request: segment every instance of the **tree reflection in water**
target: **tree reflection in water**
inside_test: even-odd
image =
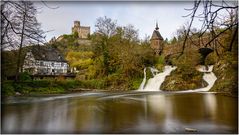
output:
[[[194,128],[198,130],[198,133],[237,133],[237,99],[235,98],[228,97],[204,93],[183,93],[173,94],[156,93],[152,94],[124,95],[108,96],[108,98],[103,98],[97,94],[89,97],[84,96],[60,98],[55,100],[47,100],[40,102],[29,102],[2,104],[2,132],[5,133],[185,133],[185,127]]]

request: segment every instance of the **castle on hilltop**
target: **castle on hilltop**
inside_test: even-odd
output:
[[[87,39],[90,34],[90,27],[88,26],[80,26],[80,21],[74,21],[74,26],[72,28],[72,33],[78,32],[76,33],[78,33],[78,37],[81,39]]]

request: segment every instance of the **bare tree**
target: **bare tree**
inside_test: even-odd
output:
[[[22,49],[24,46],[39,43],[44,43],[45,41],[44,33],[41,29],[40,22],[39,24],[36,18],[36,16],[37,10],[31,1],[4,1],[4,2],[1,6],[1,7],[5,8],[1,10],[1,23],[5,25],[2,26],[4,27],[3,32],[4,32],[1,36],[3,42],[1,42],[1,47],[5,46],[6,44],[5,48],[11,46],[18,49],[17,61],[16,76],[15,80],[18,80],[19,73],[21,69],[20,64],[22,56]],[[9,10],[8,12],[5,10]],[[10,14],[6,13],[10,12]]]
[[[107,18],[106,16],[102,17],[97,18],[95,26],[97,28],[96,32],[105,36],[108,38],[116,34],[116,30],[117,26],[116,25],[116,21],[112,20],[111,18]]]
[[[218,45],[222,46],[217,39],[218,37],[230,29],[234,29],[229,47],[226,51],[231,51],[232,49],[232,45],[236,37],[238,29],[238,5],[237,1],[231,2],[225,1],[223,0],[219,2],[218,1],[208,0],[195,0],[194,3],[194,7],[191,9],[185,9],[191,12],[187,15],[184,17],[191,17],[191,20],[189,25],[187,29],[186,36],[184,39],[183,45],[182,49],[181,54],[183,54],[186,46],[186,43],[188,39],[192,24],[193,24],[195,18],[199,18],[202,22],[202,25],[200,30],[200,34],[199,38],[200,38],[209,33],[210,33],[210,37],[206,44],[205,43],[205,47],[212,44],[215,51],[218,53],[217,51]],[[221,15],[222,12],[229,12],[229,16],[230,20],[229,22],[228,19],[222,18]],[[203,10],[201,12],[198,10],[201,5]],[[217,28],[222,28],[222,30],[221,31],[217,31],[216,27]]]
[[[138,39],[138,30],[134,28],[135,27],[131,24],[128,25],[124,27],[123,28],[124,34],[124,38],[128,40],[129,41],[137,41]]]
[[[8,4],[6,3],[8,2],[5,1],[1,2],[1,51],[2,51],[6,49],[15,49],[14,46],[15,42],[14,38],[12,38],[14,33],[13,32],[11,28],[12,28],[12,20],[14,12],[13,8]]]

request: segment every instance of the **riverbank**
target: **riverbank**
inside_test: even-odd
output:
[[[68,86],[68,89],[67,87],[63,87],[67,89],[62,89],[63,85],[60,86],[59,84],[61,83],[57,82],[54,83],[55,87],[52,88],[52,86],[47,86],[44,88],[39,87],[36,82],[32,83],[31,83],[32,85],[29,85],[28,86],[25,84],[30,84],[30,83],[30,82],[26,83],[20,82],[23,84],[17,84],[23,86],[17,91],[15,91],[13,87],[12,89],[13,89],[10,94],[9,92],[8,94],[2,93],[2,97],[4,98],[11,97],[30,97],[47,96],[45,97],[52,96],[57,96],[69,94],[88,93],[94,92],[114,94],[135,94],[140,93],[140,94],[144,93],[147,94],[151,94],[155,93],[156,94],[160,93],[171,94],[178,94],[183,93],[181,94],[197,93],[213,93],[217,95],[229,96],[230,97],[237,97],[238,96],[232,95],[228,92],[210,92],[212,91],[207,92],[203,92],[185,91],[153,91],[149,92],[145,91],[129,90],[113,90],[88,88],[79,87],[72,87],[75,85]],[[64,83],[69,85],[70,81],[71,80],[69,80]],[[6,87],[6,82],[1,86]],[[8,82],[8,86],[9,85],[14,82]],[[43,82],[46,80],[42,80],[37,83],[44,81]],[[33,85],[35,85],[35,87],[29,87]],[[44,86],[44,84],[41,84],[41,86]],[[42,90],[46,90],[47,91],[42,91]],[[49,83],[45,83],[45,85],[47,84]],[[72,84],[74,83],[72,82],[71,82]],[[58,83],[58,87],[57,85]]]
[[[17,82],[11,81],[6,81],[2,82],[2,96],[18,96],[25,95],[23,96],[34,95],[46,95],[63,94],[92,91],[108,91],[106,92],[115,91],[131,91],[123,89],[125,88],[119,89],[120,86],[116,87],[109,85],[103,80],[80,80],[68,79],[62,80],[50,79],[48,80],[33,80]],[[140,86],[136,86],[134,87],[138,87]]]
[[[93,86],[93,83],[89,83],[85,82],[84,83],[80,81],[74,80],[56,80],[50,79],[52,80],[33,80],[17,82],[11,81],[6,81],[2,82],[2,95],[7,96],[11,96],[16,94],[19,95],[26,95],[45,94],[61,94],[68,93],[71,91],[69,90],[75,89],[80,87],[84,87],[93,89],[96,88],[100,88],[100,84],[94,84],[94,88]]]

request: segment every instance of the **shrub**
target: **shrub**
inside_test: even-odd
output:
[[[161,55],[161,56],[156,57],[157,60],[155,66],[159,71],[163,71],[165,65],[165,61],[164,56]]]
[[[136,79],[132,79],[131,84],[129,89],[131,90],[135,90],[139,88],[141,83],[142,83],[143,79],[144,78],[134,78]]]
[[[37,88],[32,91],[29,93],[27,94],[54,94],[65,93],[65,92],[64,88],[57,86],[59,87],[51,87]]]
[[[96,89],[101,89],[105,87],[105,80],[103,79],[100,80],[94,79],[90,80],[87,80],[81,81],[81,85],[80,86],[85,88]]]
[[[217,61],[218,58],[215,53],[210,53],[205,59],[205,65],[214,65]]]
[[[5,96],[9,96],[15,94],[14,87],[13,88],[13,83],[11,82],[3,82],[2,84],[1,91],[2,89],[2,94]]]
[[[27,81],[31,80],[31,78],[30,74],[26,72],[23,72],[19,74],[19,80],[22,81]]]
[[[199,53],[196,51],[188,51],[186,52],[177,59],[176,60],[175,58],[173,63],[175,63],[175,65],[179,67],[182,66],[189,66],[190,64],[190,68],[191,67],[195,66],[200,63],[201,57],[200,53]]]

